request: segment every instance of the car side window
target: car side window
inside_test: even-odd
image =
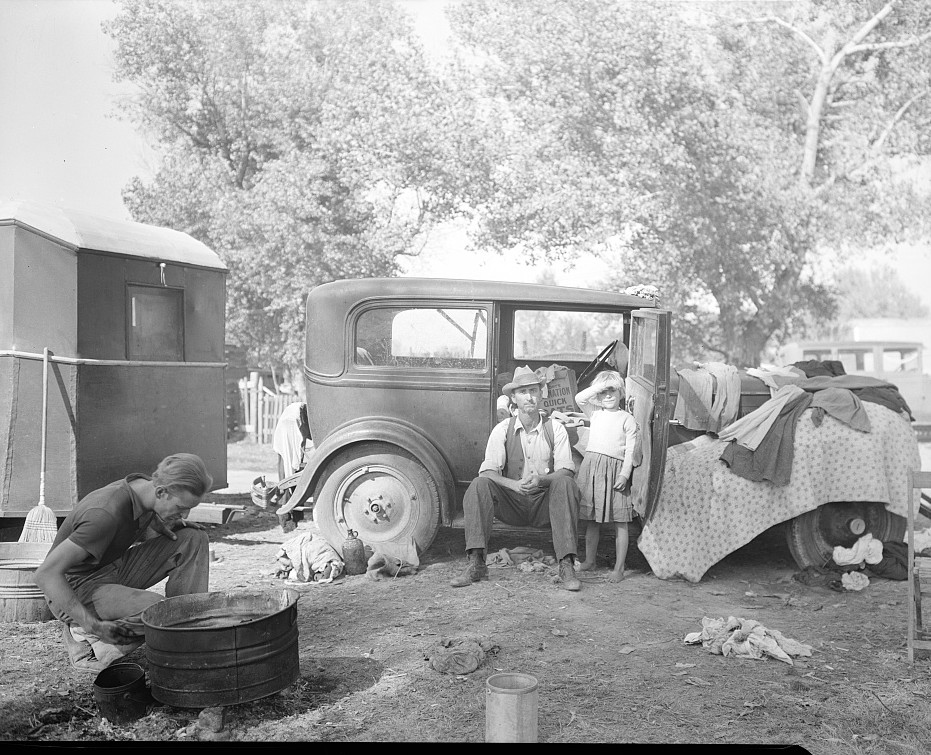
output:
[[[354,363],[361,367],[389,367],[419,369],[454,369],[485,370],[487,360],[487,314],[484,308],[470,307],[425,307],[374,307],[360,314],[355,326]]]
[[[519,360],[553,360],[588,361],[598,354],[600,350],[615,339],[624,339],[625,317],[623,313],[603,313],[596,312],[531,309],[518,309],[514,314],[513,357]]]

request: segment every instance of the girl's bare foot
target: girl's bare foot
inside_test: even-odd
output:
[[[590,570],[594,568],[595,564],[594,560],[590,561],[586,559],[586,560],[581,563],[578,568],[578,571],[586,571]]]
[[[624,580],[625,576],[623,568],[619,570],[613,569],[608,579],[608,581],[615,583],[620,582]]]

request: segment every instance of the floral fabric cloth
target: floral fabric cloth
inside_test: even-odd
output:
[[[755,482],[735,475],[720,458],[725,442],[711,438],[686,451],[668,454],[663,485],[656,511],[644,527],[637,544],[656,576],[663,579],[678,577],[697,583],[711,566],[770,527],[833,501],[872,501],[884,503],[890,512],[905,516],[908,504],[918,507],[919,495],[908,488],[908,471],[921,468],[919,449],[912,427],[903,416],[878,404],[863,402],[873,431],[865,434],[826,414],[819,428],[812,423],[810,409],[803,412],[796,428],[794,462],[790,482],[780,488],[767,481]]]

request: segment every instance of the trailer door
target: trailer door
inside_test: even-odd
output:
[[[659,499],[665,464],[669,418],[670,332],[671,312],[652,308],[632,311],[629,366],[626,380],[627,408],[637,421],[641,433],[642,449],[642,462],[634,470],[631,481],[635,509],[645,523],[651,518]]]

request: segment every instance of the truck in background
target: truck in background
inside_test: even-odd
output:
[[[792,343],[784,347],[782,361],[786,364],[810,360],[841,362],[847,374],[873,377],[895,385],[910,408],[914,420],[913,425],[920,441],[931,441],[931,374],[925,372],[923,362],[923,343],[914,341],[872,340],[868,341],[815,341]]]

